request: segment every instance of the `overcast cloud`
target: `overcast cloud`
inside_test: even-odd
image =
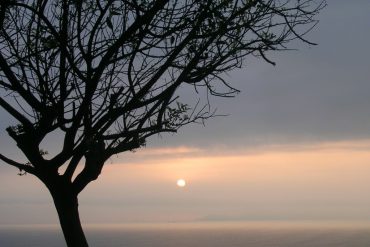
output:
[[[317,46],[295,45],[298,50],[271,54],[272,59],[277,63],[275,67],[262,61],[247,61],[247,68],[231,73],[228,81],[242,91],[235,99],[212,99],[213,106],[217,108],[219,113],[230,115],[227,117],[220,117],[207,121],[206,127],[192,126],[181,130],[179,135],[164,139],[159,143],[194,145],[204,146],[217,144],[236,145],[277,144],[282,143],[330,141],[366,139],[370,138],[370,77],[369,64],[370,50],[368,46],[370,39],[369,25],[370,19],[368,12],[370,5],[370,1],[345,1],[329,0],[327,8],[319,15],[320,22],[316,29],[308,35],[308,39],[319,44]],[[152,143],[158,143],[157,139]]]

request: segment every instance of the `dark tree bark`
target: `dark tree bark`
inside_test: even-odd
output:
[[[70,194],[62,194],[56,193],[53,195],[54,202],[58,215],[61,227],[68,247],[87,247],[88,245],[85,235],[83,231],[79,216],[78,205],[78,199],[76,195]]]
[[[79,215],[79,211],[78,196],[73,189],[72,184],[60,176],[56,175],[53,179],[44,180],[43,182],[45,183],[51,194],[54,202],[55,207],[57,211],[59,220],[63,233],[65,239],[68,247],[87,247],[88,245],[81,223]]]

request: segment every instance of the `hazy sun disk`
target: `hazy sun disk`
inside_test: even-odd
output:
[[[177,179],[177,186],[181,187],[185,187],[186,183],[187,182],[183,179],[179,179],[178,181]]]

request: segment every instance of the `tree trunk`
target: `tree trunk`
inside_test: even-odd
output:
[[[62,193],[58,192],[52,194],[54,201],[55,206],[58,213],[60,224],[68,247],[88,247],[88,244],[82,228],[79,216],[78,205],[78,200],[77,195],[70,193]]]

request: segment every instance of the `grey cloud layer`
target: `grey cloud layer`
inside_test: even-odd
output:
[[[327,7],[319,17],[320,22],[316,29],[307,37],[320,45],[312,47],[297,45],[298,51],[293,51],[271,54],[272,59],[278,63],[276,67],[254,60],[248,63],[245,69],[231,73],[229,81],[243,92],[234,99],[223,100],[213,99],[213,106],[217,107],[219,113],[227,113],[231,116],[216,118],[208,121],[205,128],[201,126],[192,126],[180,131],[180,135],[170,139],[170,143],[176,144],[211,145],[215,143],[230,145],[244,145],[267,144],[282,142],[330,141],[364,139],[370,139],[370,50],[367,46],[370,42],[370,32],[368,32],[370,1],[342,1],[330,0]]]

